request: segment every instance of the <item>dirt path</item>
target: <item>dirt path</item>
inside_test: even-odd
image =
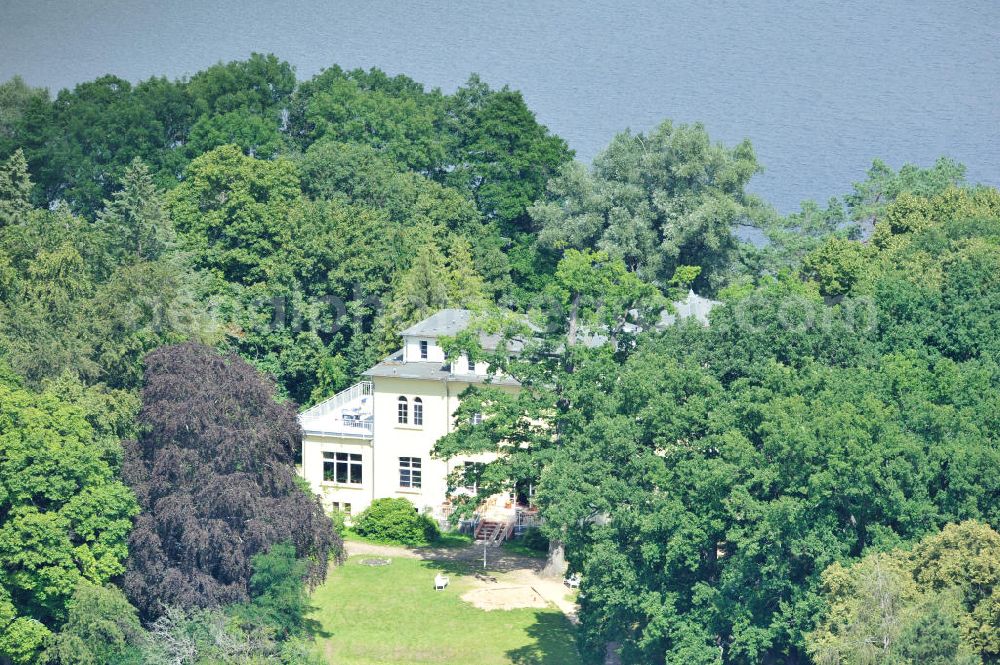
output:
[[[486,570],[497,578],[497,583],[476,580],[476,586],[483,589],[506,587],[528,587],[547,602],[552,603],[573,622],[577,622],[575,596],[563,585],[562,580],[543,578],[539,574],[544,565],[544,560],[514,554],[500,548],[488,547],[486,551]],[[474,572],[483,570],[483,547],[475,545],[458,548],[414,548],[349,541],[345,543],[347,556],[366,555],[391,558],[398,557],[422,559],[454,567],[471,577]]]
[[[416,548],[349,541],[345,545],[349,556],[366,554],[377,556],[398,556],[431,560],[439,562],[453,562],[476,567],[482,571],[483,565],[484,548],[474,544],[464,547],[436,548],[432,547]],[[486,569],[493,572],[505,572],[525,569],[539,571],[544,567],[544,560],[512,553],[502,548],[486,547]]]

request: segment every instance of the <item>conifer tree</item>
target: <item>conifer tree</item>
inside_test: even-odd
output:
[[[435,311],[449,305],[451,288],[446,259],[434,241],[429,239],[421,245],[410,267],[401,277],[388,308],[387,315],[389,326],[396,331],[404,327],[430,315]]]
[[[22,216],[27,214],[32,208],[30,201],[32,186],[25,157],[22,150],[18,148],[6,162],[0,165],[0,228],[14,223]]]
[[[449,298],[451,305],[471,309],[480,309],[485,305],[486,301],[485,293],[486,289],[484,280],[475,269],[472,256],[471,243],[463,236],[456,235],[452,238],[446,263],[448,275]]]
[[[105,201],[104,209],[98,214],[98,226],[103,236],[104,244],[115,263],[132,263],[144,260],[156,260],[173,241],[173,230],[165,210],[162,196],[155,186],[150,171],[142,161],[136,158],[125,170],[121,189],[115,192],[110,200]]]

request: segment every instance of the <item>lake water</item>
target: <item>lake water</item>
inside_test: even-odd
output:
[[[375,66],[450,91],[475,71],[494,86],[508,84],[522,91],[542,122],[569,141],[581,159],[589,160],[621,129],[647,130],[665,117],[684,122],[703,121],[714,138],[732,143],[749,136],[766,171],[754,179],[753,188],[783,212],[809,197],[820,201],[847,192],[877,156],[897,167],[907,161],[928,165],[943,154],[967,164],[971,181],[1000,185],[1000,3],[996,0],[815,0],[797,3],[779,0],[601,2],[514,0],[498,2],[429,0],[338,2],[317,0],[161,1],[0,0],[0,80],[19,73],[31,84],[57,89],[110,72],[135,81],[154,75],[181,76],[218,61],[246,57],[251,51],[272,52],[294,64],[301,79],[335,63],[347,68]]]

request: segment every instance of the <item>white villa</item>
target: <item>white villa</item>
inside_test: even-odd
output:
[[[462,464],[491,461],[494,455],[481,455],[445,460],[430,457],[436,440],[453,430],[453,415],[459,403],[458,395],[471,384],[487,381],[486,363],[471,364],[465,354],[452,363],[447,360],[437,338],[454,335],[469,326],[473,313],[460,309],[445,309],[401,332],[404,347],[364,373],[365,380],[301,413],[299,419],[304,432],[301,473],[328,510],[339,510],[348,515],[360,513],[376,498],[403,497],[441,521],[448,513],[447,476]],[[491,384],[515,391],[520,385],[511,378],[493,375]],[[486,349],[495,348],[499,339],[483,336],[479,342]]]
[[[299,414],[303,434],[301,474],[329,511],[340,511],[348,516],[360,513],[376,498],[406,497],[420,510],[441,521],[451,513],[447,487],[447,476],[463,464],[490,462],[495,457],[494,453],[444,460],[430,457],[436,440],[453,430],[453,416],[459,404],[459,395],[471,384],[486,382],[515,392],[520,386],[513,378],[497,375],[488,378],[486,362],[471,364],[465,354],[450,363],[438,341],[439,337],[456,335],[470,325],[474,313],[461,309],[444,309],[401,332],[404,347],[364,373],[366,379]],[[476,521],[476,537],[502,539],[517,527],[531,523],[534,512],[528,505],[517,506],[517,494],[492,497],[479,511],[482,519]],[[674,303],[676,314],[663,313],[659,326],[674,324],[676,319],[692,317],[707,325],[709,310],[718,303],[699,297],[691,291],[685,299]],[[496,349],[500,337],[480,335],[480,345],[487,350]],[[590,343],[602,343],[605,338],[597,335]]]

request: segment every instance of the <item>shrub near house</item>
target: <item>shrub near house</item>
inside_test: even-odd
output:
[[[428,545],[439,537],[440,533],[434,521],[426,515],[418,513],[413,504],[404,498],[378,498],[355,520],[354,529],[358,534],[379,542],[392,542],[412,546]]]

